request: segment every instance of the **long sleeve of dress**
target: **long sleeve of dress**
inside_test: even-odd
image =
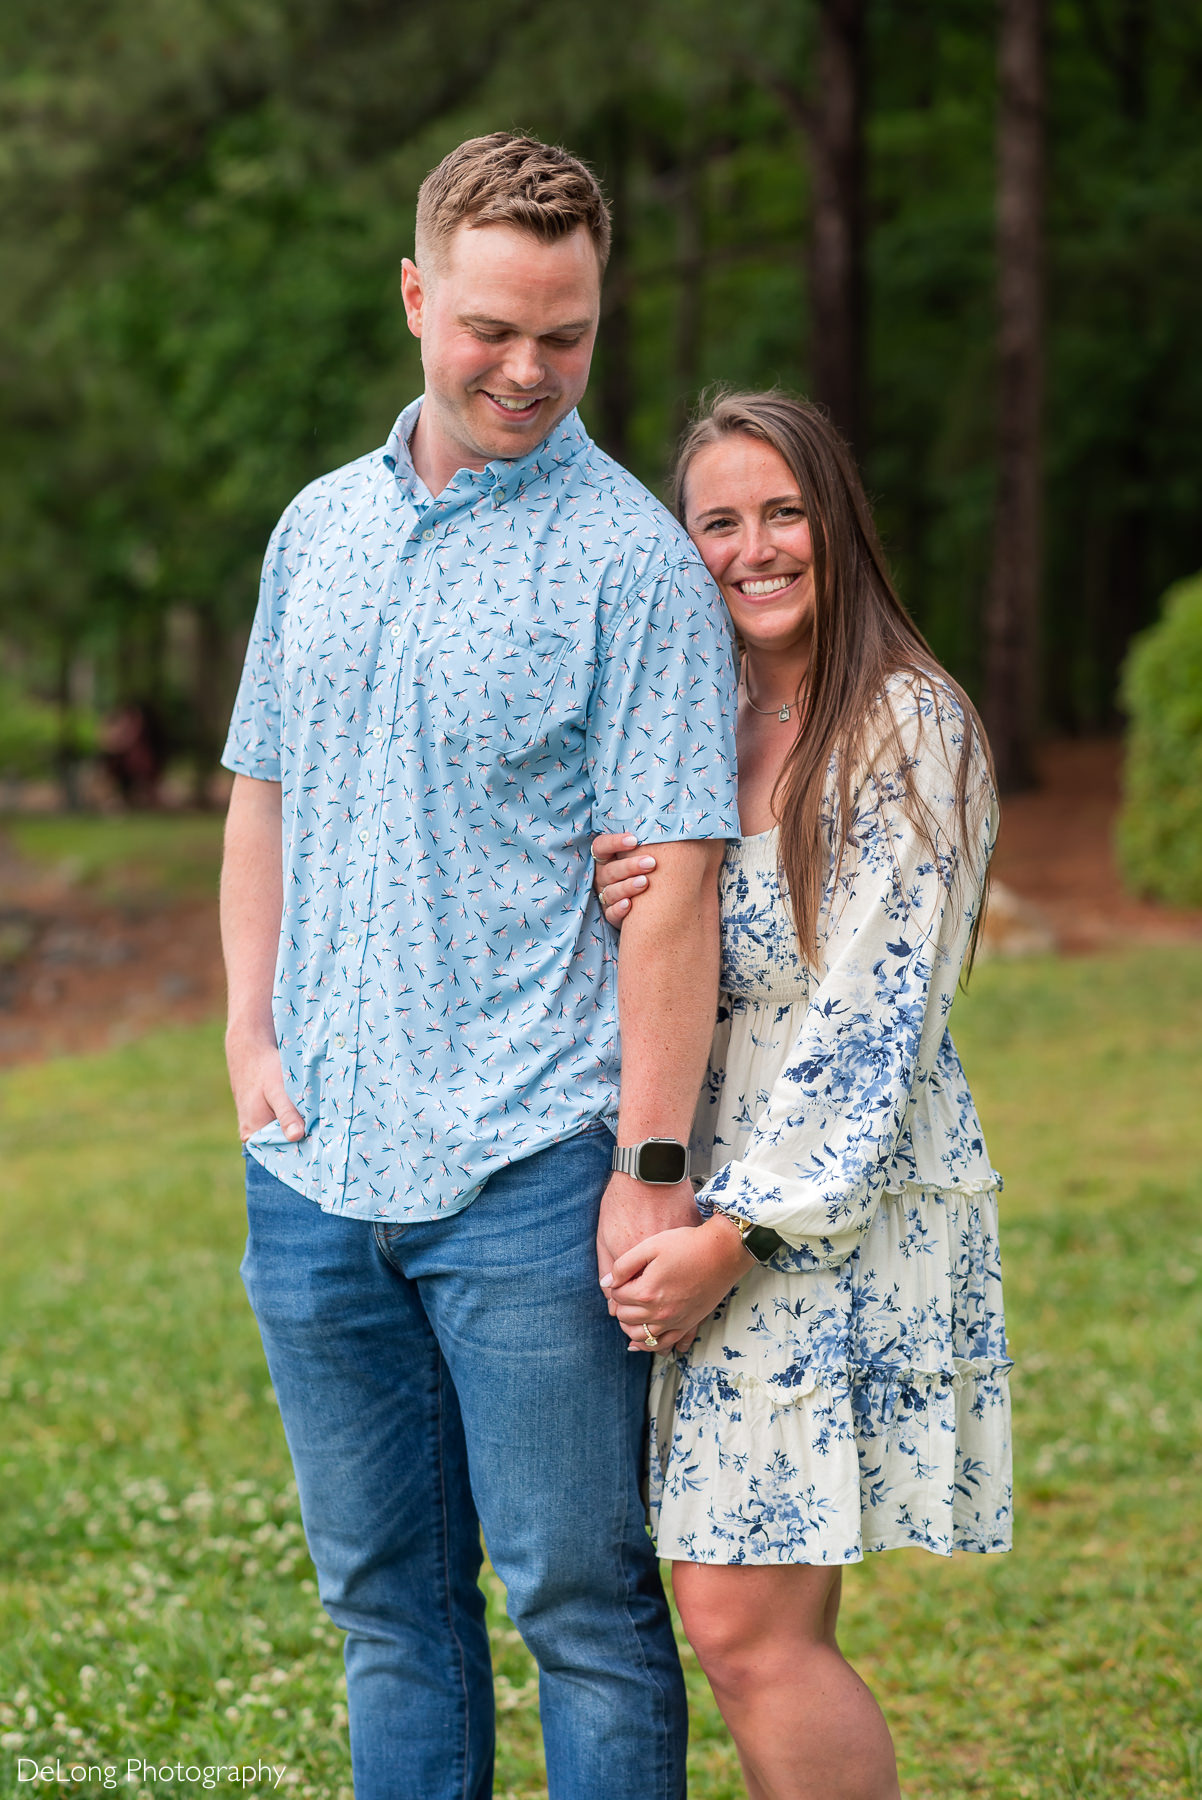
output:
[[[835,1268],[853,1251],[871,1222],[921,1091],[935,1069],[957,983],[977,913],[996,824],[996,808],[983,759],[975,744],[969,782],[967,843],[958,818],[955,775],[965,722],[950,691],[913,680],[894,681],[889,691],[905,756],[902,766],[882,753],[854,789],[851,830],[837,874],[833,866],[820,917],[817,965],[800,1031],[741,1157],[719,1169],[698,1195],[702,1211],[717,1209],[775,1229],[790,1247],[777,1259],[785,1269]],[[925,818],[934,851],[913,824],[903,804],[907,782]]]

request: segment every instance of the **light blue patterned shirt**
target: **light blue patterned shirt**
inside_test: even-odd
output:
[[[591,890],[590,838],[599,831],[632,829],[645,842],[736,837],[735,672],[723,604],[685,534],[645,489],[594,445],[573,412],[526,458],[459,474],[432,500],[407,452],[421,401],[403,411],[386,446],[309,485],[285,512],[268,547],[251,641],[223,761],[234,772],[283,784],[284,904],[273,1008],[286,1083],[309,1133],[293,1146],[273,1122],[247,1147],[274,1174],[330,1211],[360,1218],[421,1219],[467,1206],[493,1171],[617,1112],[616,951]]]

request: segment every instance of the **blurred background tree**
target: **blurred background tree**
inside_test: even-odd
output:
[[[571,10],[531,0],[70,0],[54,9],[11,0],[0,21],[1,670],[3,688],[58,710],[57,767],[78,756],[88,715],[134,701],[154,708],[202,786],[217,757],[270,525],[299,485],[376,443],[421,380],[397,294],[420,176],[461,137],[505,126],[563,141],[595,162],[619,211],[599,352],[585,419],[606,446],[660,488],[674,437],[703,383],[782,384],[823,398],[857,447],[906,599],[950,667],[983,696],[989,599],[1007,552],[998,326],[998,58],[1002,26],[1017,3],[1041,15],[1046,131],[1034,229],[1047,301],[1037,316],[1045,391],[1030,477],[1045,506],[1041,548],[1014,541],[1035,618],[1024,674],[1042,709],[1020,731],[1097,732],[1117,723],[1116,679],[1129,638],[1154,618],[1158,593],[1202,564],[1202,364],[1193,352],[1202,268],[1202,10],[1161,0],[809,0],[585,0]]]

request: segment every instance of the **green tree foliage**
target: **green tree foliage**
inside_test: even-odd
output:
[[[811,183],[796,102],[814,91],[815,0],[592,0],[567,10],[544,0],[64,0],[55,9],[9,0],[0,30],[0,661],[47,699],[156,697],[203,762],[216,754],[269,528],[303,482],[380,441],[421,378],[397,294],[420,176],[460,137],[499,127],[527,128],[581,150],[602,170],[620,217],[587,420],[604,442],[656,486],[691,398],[708,381],[807,388],[812,360],[805,273]],[[1198,103],[1202,87],[1202,18],[1170,0],[1055,0],[1051,48],[1048,712],[1061,727],[1105,722],[1124,645],[1169,579],[1202,563],[1202,367],[1193,353],[1193,315],[1202,275]],[[993,485],[993,216],[994,9],[983,0],[871,0],[868,7],[866,472],[907,599],[953,668],[976,683]]]
[[[1125,666],[1121,696],[1130,716],[1125,777],[1125,800],[1119,828],[1119,850],[1126,876],[1134,889],[1181,906],[1202,906],[1202,578],[1201,574],[1172,588],[1166,596],[1162,619],[1135,639]]]
[[[4,263],[12,269],[3,320],[16,376],[6,386],[8,550],[0,574],[4,634],[62,691],[66,666],[83,650],[100,659],[109,692],[150,695],[174,709],[178,731],[211,756],[219,739],[232,661],[253,593],[265,532],[291,492],[323,467],[363,448],[416,374],[394,301],[400,254],[411,231],[414,170],[396,161],[410,138],[478,82],[492,49],[524,9],[469,0],[439,8],[356,5],[86,6],[80,0],[56,14],[58,33],[43,43],[41,9],[7,17],[10,39],[22,38],[27,67],[3,91],[3,118],[11,150],[2,191]],[[183,612],[190,628],[176,692],[165,691],[168,625]]]
[[[56,709],[19,688],[9,680],[0,680],[0,784],[7,777],[41,777],[54,772],[60,740],[60,722]]]

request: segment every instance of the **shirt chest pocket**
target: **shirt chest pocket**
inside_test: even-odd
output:
[[[455,623],[444,628],[433,640],[426,682],[426,713],[430,735],[480,763],[520,761],[540,740],[572,685],[564,668],[571,640],[555,630],[521,620],[490,620],[486,623]]]

